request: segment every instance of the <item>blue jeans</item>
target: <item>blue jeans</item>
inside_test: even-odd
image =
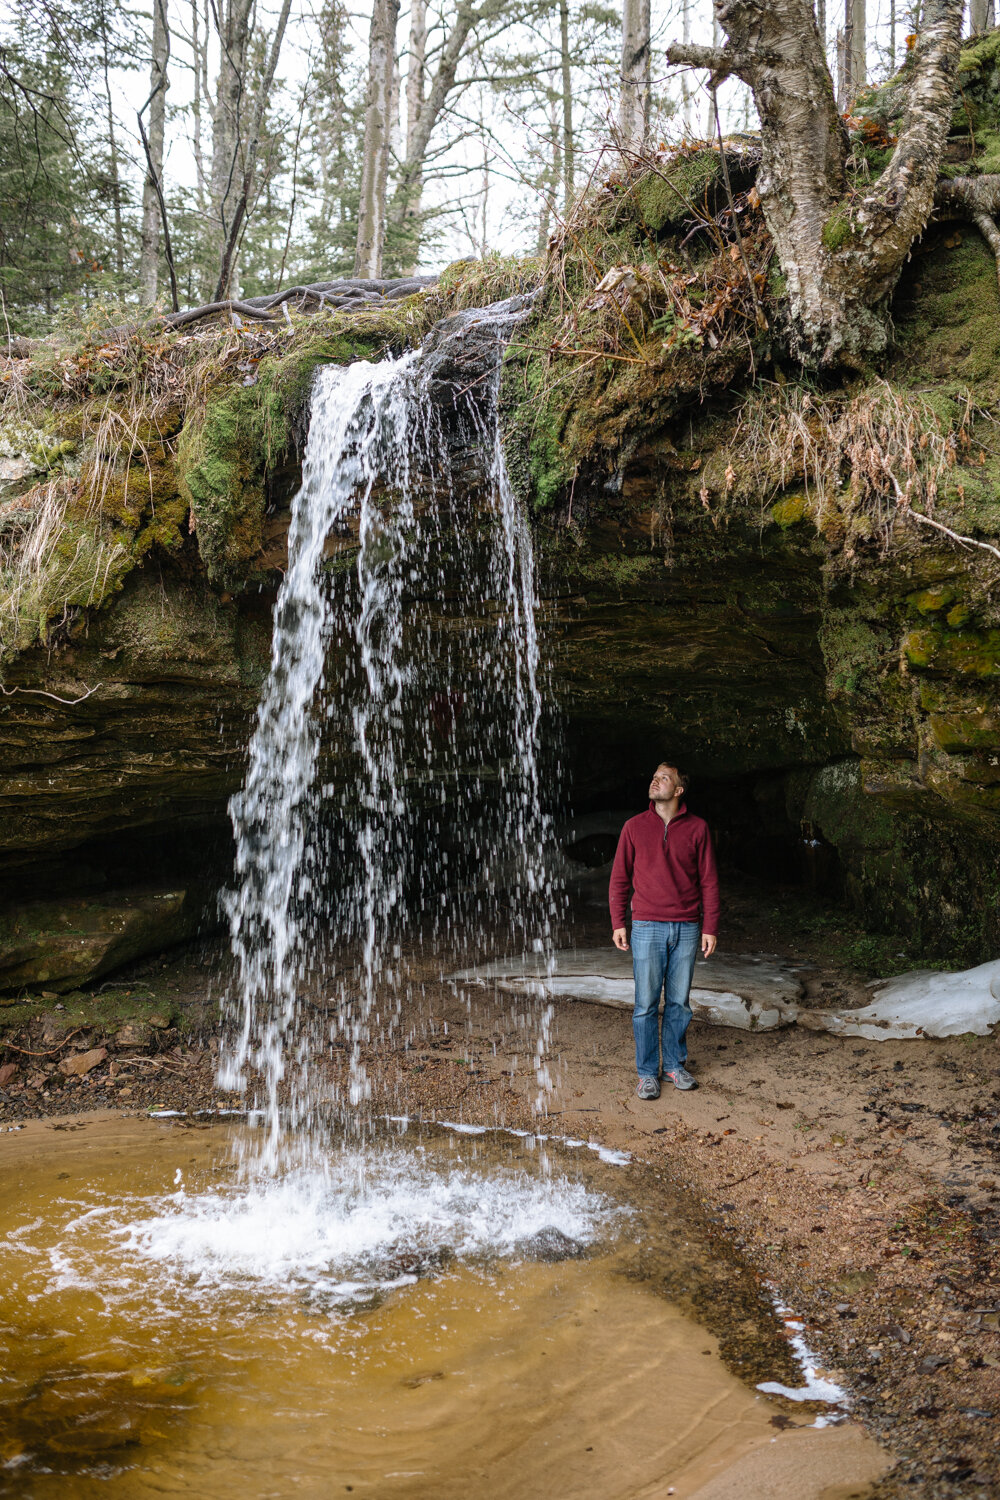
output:
[[[658,1014],[661,992],[666,990],[662,1022],[662,1057],[664,1074],[683,1065],[687,1059],[686,1034],[691,1017],[689,997],[695,963],[699,949],[700,924],[696,921],[633,921],[631,937],[635,991],[633,1026],[635,1039],[637,1071],[640,1077],[658,1078],[660,1074],[660,1044]]]

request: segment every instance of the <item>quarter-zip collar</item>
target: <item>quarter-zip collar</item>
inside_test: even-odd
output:
[[[650,798],[648,810],[663,826],[663,839],[665,842],[669,827],[683,817],[688,816],[688,811],[684,800],[679,803],[677,811],[672,818],[668,822],[664,822],[659,816],[655,809],[655,803]]]

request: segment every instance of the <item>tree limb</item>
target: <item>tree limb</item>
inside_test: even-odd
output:
[[[732,49],[704,46],[696,44],[673,43],[667,48],[666,59],[671,65],[693,67],[709,71],[716,84],[733,74],[745,80],[766,59],[753,54]]]

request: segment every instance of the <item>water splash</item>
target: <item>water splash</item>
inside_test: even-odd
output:
[[[403,950],[415,942],[447,954],[446,966],[475,947],[548,950],[556,902],[545,854],[549,828],[538,746],[543,704],[531,539],[506,473],[495,408],[504,313],[493,314],[496,360],[475,400],[461,398],[444,423],[435,395],[440,353],[320,370],[316,380],[301,488],[293,504],[288,567],[276,605],[271,670],[258,713],[245,787],[229,804],[237,843],[236,885],[226,898],[235,966],[231,1030],[218,1075],[223,1088],[245,1087],[250,1072],[261,1077],[271,1167],[300,1147],[330,1104],[354,1118],[371,1091],[364,1065],[365,1048],[397,1026],[407,985]],[[321,1082],[315,1065],[332,1042],[350,1053],[346,1098]],[[533,1043],[540,1102],[547,1088],[548,1012]]]

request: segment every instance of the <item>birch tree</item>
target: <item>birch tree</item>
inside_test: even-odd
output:
[[[618,126],[621,144],[633,150],[641,150],[646,141],[649,125],[651,69],[651,23],[650,0],[624,0],[622,15],[621,87]]]
[[[938,174],[953,109],[963,7],[962,0],[925,0],[923,24],[909,67],[906,107],[893,153],[882,175],[859,192],[850,191],[846,174],[847,143],[810,0],[771,0],[763,7],[750,0],[718,0],[717,17],[728,42],[720,48],[673,43],[667,52],[669,62],[708,69],[710,89],[731,75],[743,79],[751,89],[760,123],[762,160],[756,186],[786,284],[791,344],[808,362],[860,364],[889,343],[886,304],[915,238],[923,229],[934,205]]]
[[[360,199],[354,273],[357,277],[381,278],[386,226],[386,203],[392,122],[391,107],[394,91],[395,41],[399,10],[399,0],[374,0],[369,42],[369,63],[364,132]]]
[[[216,263],[220,265],[231,232],[233,212],[239,191],[238,171],[240,148],[246,103],[245,88],[252,0],[219,0],[212,12],[218,34],[219,60],[212,119],[212,155],[210,177],[210,202]],[[233,268],[230,260],[230,277]]]
[[[149,113],[148,132],[142,124],[142,110],[139,119],[147,161],[147,168],[143,188],[139,280],[140,298],[145,305],[152,306],[157,298],[161,224],[164,211],[162,185],[164,139],[168,80],[169,38],[166,0],[153,0],[152,53],[149,96],[147,102]]]

